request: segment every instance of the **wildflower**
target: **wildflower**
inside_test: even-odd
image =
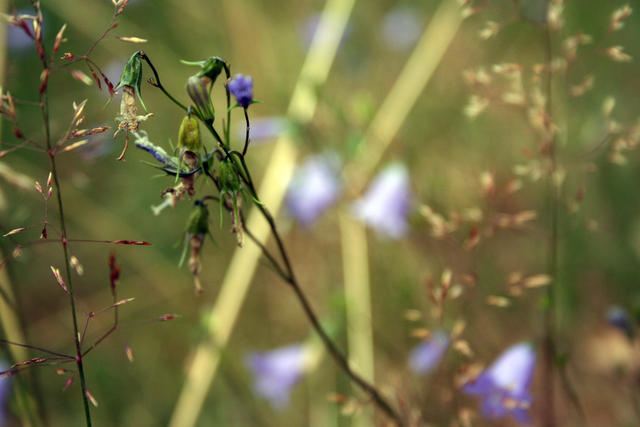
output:
[[[401,6],[393,9],[384,16],[382,25],[383,37],[388,47],[394,50],[403,50],[409,48],[416,42],[422,31],[422,24],[416,15],[415,11],[408,7]]]
[[[304,348],[300,343],[280,348],[271,351],[260,353],[254,353],[249,356],[246,361],[254,376],[254,388],[256,393],[262,397],[270,401],[273,407],[277,409],[283,409],[289,402],[289,396],[291,388],[301,379],[304,373],[305,365],[305,355]]]
[[[377,176],[363,197],[354,203],[354,215],[360,220],[382,234],[392,238],[401,238],[408,230],[407,217],[410,205],[409,175],[405,166],[397,163],[389,166]]]
[[[435,369],[448,347],[450,339],[446,333],[440,330],[438,330],[427,339],[423,340],[420,344],[415,347],[410,354],[408,363],[411,370],[416,373],[423,374],[427,374]]]
[[[481,373],[478,377],[464,385],[462,390],[467,394],[480,396],[483,398],[482,411],[485,417],[497,419],[511,414],[520,423],[531,423],[528,411],[532,401],[531,393],[529,389],[535,367],[536,355],[531,345],[527,343],[518,343],[505,351],[491,366]]]
[[[340,185],[337,173],[337,156],[316,155],[311,157],[301,166],[297,168],[287,192],[286,201],[288,209],[295,219],[304,225],[309,226],[329,207],[336,201],[340,192]]]
[[[237,74],[227,83],[227,87],[236,99],[238,105],[246,109],[253,101],[253,79],[249,76],[245,76],[241,74]]]
[[[606,319],[610,325],[617,328],[627,335],[629,339],[633,339],[633,329],[631,320],[626,310],[619,306],[611,306],[606,313]]]
[[[142,100],[140,92],[142,77],[142,63],[140,57],[140,52],[136,52],[130,58],[124,67],[118,83],[114,90],[122,88],[122,98],[120,108],[120,115],[115,120],[119,122],[118,129],[114,134],[114,138],[123,130],[127,132],[127,136],[125,146],[118,160],[122,160],[128,147],[128,132],[137,132],[139,129],[139,124],[154,115],[151,113],[138,116],[136,102],[138,97],[145,111],[147,109]]]

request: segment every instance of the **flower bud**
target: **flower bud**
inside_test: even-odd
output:
[[[208,79],[207,77],[201,78],[196,75],[192,75],[187,81],[186,89],[189,96],[193,102],[196,111],[203,121],[209,121],[213,122],[215,115],[214,108],[209,95],[209,92],[203,79]]]
[[[140,51],[136,51],[130,58],[124,66],[120,79],[114,90],[128,86],[134,88],[137,96],[140,100],[140,101],[146,112],[146,107],[141,97],[142,67],[142,62],[140,58]]]
[[[178,147],[187,149],[196,153],[201,149],[201,143],[198,120],[194,117],[188,115],[183,118],[179,130]]]

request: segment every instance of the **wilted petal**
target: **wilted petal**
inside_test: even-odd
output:
[[[363,197],[354,203],[354,215],[360,220],[374,229],[381,234],[394,238],[399,238],[406,234],[408,230],[407,216],[409,211],[411,195],[408,170],[404,165],[397,163],[389,166],[377,176]]]
[[[340,192],[340,184],[337,171],[339,161],[335,155],[317,155],[311,157],[301,166],[296,171],[287,192],[286,203],[289,211],[297,221],[307,226],[314,222],[320,215],[336,201]]]
[[[424,374],[428,373],[434,370],[447,349],[449,344],[449,337],[442,331],[436,331],[430,338],[426,339],[416,347],[412,351],[409,358],[409,366],[412,371],[417,373]]]
[[[285,407],[289,402],[289,396],[291,388],[302,378],[304,371],[304,346],[297,344],[276,349],[268,352],[260,353],[254,353],[248,357],[247,364],[253,372],[254,378],[254,387],[257,394],[270,401],[274,408],[281,409]]]

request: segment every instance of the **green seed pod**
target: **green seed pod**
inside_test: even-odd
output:
[[[203,120],[213,122],[215,115],[214,108],[210,98],[209,92],[203,79],[207,79],[207,77],[201,78],[195,75],[188,79],[186,87],[187,92],[194,104],[195,109]]]
[[[193,236],[202,236],[206,235],[209,231],[209,225],[208,221],[209,213],[208,209],[204,203],[197,201],[189,217],[187,224],[187,230],[188,235]]]
[[[146,107],[141,96],[142,72],[142,62],[140,58],[140,51],[136,51],[130,58],[125,65],[121,74],[120,79],[114,90],[118,89],[125,86],[129,86],[134,88],[136,94],[146,112]]]
[[[225,160],[220,162],[218,173],[221,190],[224,193],[230,194],[235,196],[239,192],[241,188],[241,182],[239,177],[231,161]]]
[[[220,74],[224,68],[225,62],[221,57],[213,56],[206,60],[202,61],[189,61],[181,60],[182,63],[188,65],[192,65],[201,67],[201,71],[196,75],[201,78],[204,77],[208,77],[213,84],[217,78]]]
[[[200,152],[201,144],[199,125],[198,120],[194,117],[188,115],[183,118],[179,130],[178,147],[187,149],[196,153]]]

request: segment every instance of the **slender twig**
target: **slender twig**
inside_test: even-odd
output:
[[[89,403],[81,349],[77,317],[68,247],[67,234],[61,188],[57,171],[55,157],[51,141],[49,111],[47,84],[40,90],[40,101],[43,121],[45,129],[45,139],[46,145],[49,155],[51,171],[56,191],[60,220],[61,242],[64,255],[67,286],[69,296],[73,327],[74,339],[76,351],[76,355],[75,359],[79,374],[86,421],[87,426],[91,426],[91,419]],[[47,56],[44,53],[40,56],[44,72],[50,72]],[[33,0],[32,4],[40,17],[40,7],[38,1]],[[44,47],[41,40],[36,42],[44,52]],[[40,25],[42,28],[42,21]]]
[[[244,147],[242,153],[243,157],[246,155],[249,144],[250,126],[249,118],[248,115],[247,108],[244,108],[244,113],[246,125],[246,129]]]
[[[26,348],[37,351],[57,356],[74,360],[76,357],[61,353],[60,353],[43,348],[27,344],[19,343],[11,341],[4,339],[0,339],[0,342],[20,347]]]
[[[164,87],[161,82],[157,71],[155,67],[148,57],[144,52],[145,51],[140,51],[140,55],[141,59],[145,60],[150,67],[154,75],[154,82],[149,82],[154,86],[160,89],[172,102],[185,111],[187,111],[187,107],[183,104],[174,98]]]
[[[368,382],[355,372],[351,368],[346,358],[322,326],[312,307],[310,302],[298,281],[296,277],[289,257],[273,217],[269,211],[264,205],[256,203],[256,205],[268,223],[272,234],[274,236],[280,256],[284,264],[284,270],[279,266],[272,254],[270,254],[264,245],[258,245],[263,253],[272,264],[281,278],[291,286],[313,328],[320,337],[327,350],[336,362],[339,367],[360,387],[367,393],[375,404],[381,409],[399,426],[405,425],[400,416],[373,385]],[[252,187],[254,182],[249,181]]]

